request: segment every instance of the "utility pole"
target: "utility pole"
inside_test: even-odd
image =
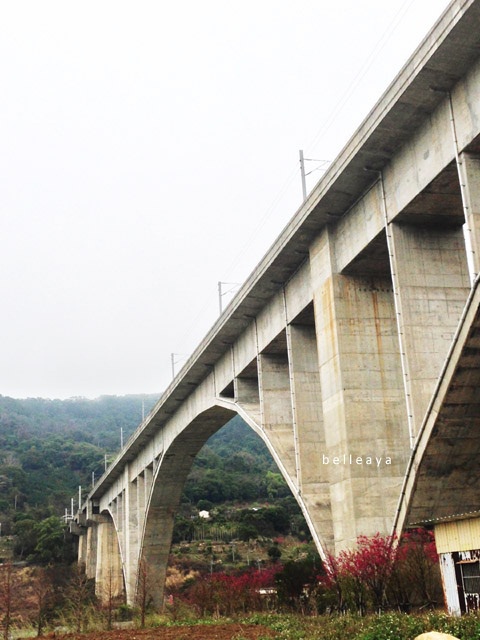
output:
[[[227,294],[233,291],[235,288],[240,286],[240,283],[230,282],[224,282],[218,281],[218,293],[219,307],[219,311],[220,315],[222,314],[223,310],[223,305],[222,298]],[[231,287],[231,288],[226,291],[222,291],[222,285],[227,285]]]
[[[305,201],[307,197],[306,176],[309,175],[315,171],[323,168],[331,162],[328,160],[321,160],[308,158],[304,158],[304,154],[303,150],[299,150],[300,166],[301,177],[302,185],[302,189],[303,201]],[[311,171],[307,173],[305,171],[305,161],[310,162],[317,162],[321,164]]]
[[[303,150],[299,150],[300,166],[302,184],[302,187],[303,201],[305,201],[307,196],[306,185],[305,162]]]
[[[182,354],[175,353],[171,353],[171,361],[172,379],[176,378],[175,377],[175,365],[179,363],[182,359],[187,357],[186,355]],[[175,359],[175,356],[180,357],[177,359]]]

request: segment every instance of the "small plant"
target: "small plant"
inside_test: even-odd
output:
[[[121,604],[116,611],[116,616],[115,616],[118,621],[129,621],[133,620],[135,613],[134,608],[127,604]]]

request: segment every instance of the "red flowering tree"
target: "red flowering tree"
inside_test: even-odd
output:
[[[400,609],[407,610],[414,606],[433,606],[441,602],[443,598],[436,546],[433,531],[418,528],[404,533],[400,541],[397,552],[398,559],[390,586],[391,598]]]
[[[350,557],[350,571],[366,589],[371,598],[375,610],[382,610],[386,603],[386,593],[388,584],[394,570],[397,559],[395,544],[395,538],[391,536],[382,536],[378,533],[371,537],[361,536],[357,538],[357,550]]]
[[[344,594],[345,589],[344,580],[343,567],[340,559],[336,557],[332,554],[328,554],[323,568],[324,572],[320,579],[320,585],[324,588],[328,595],[330,593],[334,602],[333,608],[343,612],[346,608],[346,604]]]
[[[252,611],[257,611],[268,608],[271,598],[268,597],[268,592],[275,582],[275,575],[279,569],[278,565],[269,569],[265,569],[261,571],[253,570],[238,574],[217,573],[202,577],[191,585],[185,595],[188,602],[195,607],[202,616],[206,614],[221,615],[230,615]]]
[[[320,584],[336,599],[336,608],[341,611],[348,609],[355,610],[363,614],[369,606],[378,611],[391,604],[404,609],[414,605],[435,604],[441,596],[441,591],[438,570],[438,562],[433,533],[422,529],[418,529],[404,534],[398,544],[394,536],[383,536],[378,533],[373,536],[359,536],[356,549],[343,551],[335,557],[330,556],[325,564],[325,571]]]

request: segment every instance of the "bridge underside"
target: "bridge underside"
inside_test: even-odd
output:
[[[404,527],[429,523],[449,518],[458,518],[480,510],[480,287],[477,279],[454,341],[415,448],[405,484],[405,493],[397,523],[398,531]]]

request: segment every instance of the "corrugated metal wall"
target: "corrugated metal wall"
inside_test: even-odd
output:
[[[435,525],[435,538],[437,550],[439,554],[456,551],[464,551],[480,549],[480,518],[476,518],[440,523]]]

